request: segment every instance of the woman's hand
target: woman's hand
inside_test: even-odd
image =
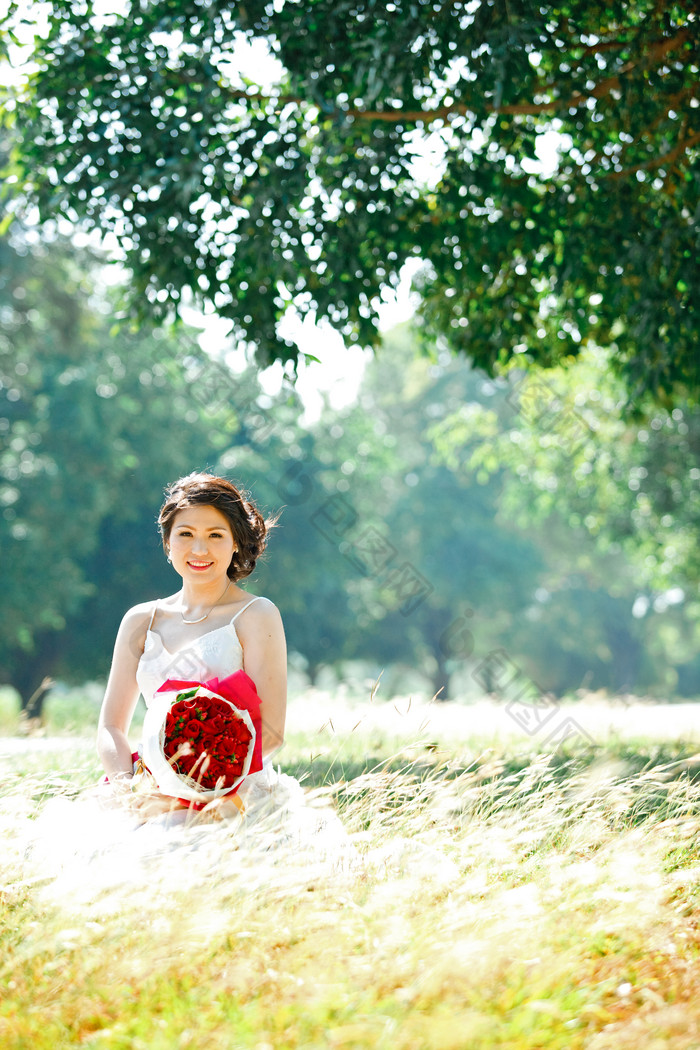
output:
[[[203,814],[213,820],[224,820],[242,816],[244,811],[241,801],[236,801],[237,796],[224,796],[209,802],[203,811]]]
[[[135,773],[131,779],[130,792],[128,803],[131,809],[146,820],[176,810],[187,808],[185,804],[170,796],[162,794],[159,790],[155,780],[150,773],[144,770]]]
[[[147,771],[132,774],[122,773],[113,774],[104,786],[109,795],[109,801],[139,816],[145,820],[188,807],[177,799],[160,793],[154,779]]]

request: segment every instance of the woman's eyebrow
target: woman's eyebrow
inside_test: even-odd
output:
[[[174,527],[177,528],[186,528],[193,529],[197,527],[185,522],[181,522]],[[205,531],[221,531],[227,527],[223,525],[218,525],[216,526],[208,527]]]

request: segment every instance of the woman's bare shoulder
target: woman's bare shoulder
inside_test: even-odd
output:
[[[136,605],[127,610],[122,619],[121,626],[127,628],[135,629],[142,626],[147,627],[151,620],[156,607],[160,604],[160,600],[150,600],[152,601],[143,602]]]
[[[251,595],[249,599],[250,605],[245,610],[246,615],[250,614],[254,617],[261,619],[271,618],[276,620],[280,615],[278,608],[271,600],[264,596],[260,595]]]
[[[241,614],[235,620],[236,626],[240,625],[244,630],[246,625],[258,627],[281,623],[281,615],[276,605],[269,599],[260,595],[249,595],[248,604],[240,610]]]

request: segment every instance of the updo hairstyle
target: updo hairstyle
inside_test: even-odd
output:
[[[165,500],[159,512],[158,523],[165,552],[168,554],[170,536],[176,513],[186,508],[196,506],[212,506],[225,516],[230,526],[237,549],[227,570],[227,575],[234,581],[245,578],[253,572],[257,560],[265,550],[269,529],[275,525],[275,519],[265,520],[244,491],[238,489],[227,479],[203,472],[194,472],[170,484],[165,491]]]

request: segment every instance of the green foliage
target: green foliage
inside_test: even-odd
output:
[[[501,478],[499,513],[547,543],[547,564],[531,615],[540,630],[527,645],[534,669],[545,666],[561,681],[581,676],[586,684],[597,681],[596,667],[615,668],[614,688],[649,685],[660,674],[670,690],[676,687],[675,675],[667,666],[677,664],[685,681],[698,683],[697,669],[690,665],[697,643],[698,606],[694,596],[698,573],[698,536],[700,416],[696,405],[681,402],[670,412],[657,407],[642,424],[624,420],[619,413],[626,391],[609,371],[609,354],[592,348],[571,367],[550,370],[537,376],[526,375],[497,389],[491,413],[476,412],[467,404],[433,427],[432,436],[442,460],[453,466],[461,459],[484,480]]]
[[[153,522],[165,481],[212,459],[227,436],[218,419],[199,414],[188,390],[188,371],[201,353],[191,332],[181,331],[178,338],[179,361],[160,333],[149,336],[109,332],[109,300],[101,298],[89,269],[96,261],[76,258],[75,249],[57,240],[38,248],[2,241],[3,263],[0,293],[3,326],[0,338],[0,546],[2,550],[4,615],[0,623],[2,680],[14,683],[26,701],[46,675],[60,674],[74,679],[103,673],[120,616],[128,605],[172,585],[163,566]]]
[[[526,527],[559,521],[563,528],[582,538],[578,568],[587,574],[588,537],[594,540],[600,553],[613,557],[624,551],[639,586],[659,590],[677,585],[692,587],[699,574],[697,521],[700,508],[700,412],[695,404],[679,402],[673,410],[653,409],[642,423],[626,420],[619,415],[626,391],[610,372],[610,353],[592,348],[572,367],[520,378],[500,387],[496,412],[476,420],[468,405],[460,408],[432,431],[442,456],[451,464],[460,455],[485,478],[504,469],[517,479],[504,493],[503,510]],[[475,431],[482,438],[475,446],[473,438]]]
[[[375,424],[395,450],[395,467],[382,480],[387,538],[397,554],[382,578],[382,560],[377,565],[364,553],[371,573],[359,589],[374,620],[384,617],[404,641],[404,659],[410,666],[418,655],[430,670],[434,691],[447,699],[450,674],[505,635],[530,601],[541,567],[541,556],[531,538],[498,519],[498,484],[479,485],[475,476],[460,463],[448,470],[436,455],[429,435],[438,420],[451,414],[456,406],[488,400],[489,383],[481,373],[444,355],[437,362],[417,357],[413,332],[405,328],[390,333],[375,365],[369,365],[360,412],[369,412]],[[374,644],[379,658],[383,630]],[[358,480],[364,483],[366,475],[363,469]]]
[[[393,665],[403,665],[413,676],[419,667],[442,698],[447,699],[449,677],[470,658],[477,644],[484,649],[516,620],[534,590],[541,558],[532,540],[504,524],[494,524],[499,486],[482,486],[462,471],[447,469],[435,456],[428,436],[437,416],[447,414],[470,397],[478,397],[485,378],[463,362],[452,362],[447,354],[439,365],[417,356],[414,333],[404,328],[395,330],[367,369],[357,403],[335,412],[328,410],[307,433],[292,427],[286,413],[279,415],[261,456],[241,445],[221,459],[256,479],[254,489],[274,505],[275,496],[284,507],[271,561],[258,575],[259,586],[285,609],[291,647],[303,654],[313,680],[321,665],[343,660],[369,661],[374,678]]]
[[[624,374],[629,400],[637,407],[649,391],[662,402],[698,392],[697,270],[698,133],[694,123],[698,77],[698,20],[691,0],[546,4],[501,0],[474,4],[408,0],[380,6],[371,0],[306,0],[302,3],[132,3],[120,13],[96,14],[92,5],[53,0],[46,34],[36,41],[35,70],[6,106],[6,121],[22,136],[6,173],[16,209],[34,203],[43,222],[62,218],[115,235],[131,272],[129,299],[136,314],[162,319],[190,293],[229,320],[238,335],[256,344],[260,361],[295,360],[300,350],[278,325],[290,306],[327,319],[361,344],[376,343],[379,292],[395,283],[406,260],[423,260],[418,277],[425,331],[491,371],[517,359],[549,364],[568,360],[590,342],[612,347],[611,366]],[[251,44],[268,50],[277,64],[252,82],[238,72],[238,56]],[[22,9],[12,3],[3,25],[11,30]],[[546,144],[557,150],[555,163],[540,163]]]

